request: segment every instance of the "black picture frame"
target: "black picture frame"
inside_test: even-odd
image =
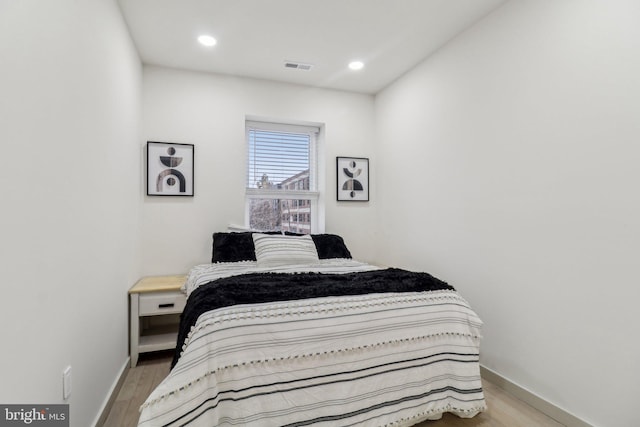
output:
[[[146,146],[147,168],[146,192],[147,196],[183,196],[194,197],[194,154],[195,148],[193,144],[148,141]]]
[[[336,158],[337,196],[337,201],[344,201],[365,202],[369,201],[369,158],[340,156]]]

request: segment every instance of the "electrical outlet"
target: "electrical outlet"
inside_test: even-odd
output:
[[[71,366],[67,366],[63,371],[63,399],[66,400],[70,397],[71,391]]]

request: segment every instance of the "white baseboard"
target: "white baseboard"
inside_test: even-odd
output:
[[[481,366],[481,377],[486,379],[539,411],[568,427],[595,427],[590,424],[561,408],[544,399],[519,385],[514,383],[488,368]]]
[[[125,362],[121,369],[119,374],[114,382],[111,387],[107,396],[104,401],[98,414],[93,424],[91,424],[95,427],[100,427],[104,425],[108,416],[112,406],[123,384],[130,366],[130,357],[127,357]]]

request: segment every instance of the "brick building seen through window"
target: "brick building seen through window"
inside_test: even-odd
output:
[[[304,234],[311,234],[311,201],[306,199],[252,199],[250,213],[250,226],[252,229],[265,231],[280,231]],[[309,190],[309,171],[305,170],[277,184],[272,183],[266,175],[261,180],[260,187],[266,189]]]

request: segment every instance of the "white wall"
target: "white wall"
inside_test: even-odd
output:
[[[74,1],[0,0],[0,133],[2,165],[0,248],[2,287],[0,375],[0,399],[1,403],[62,404],[62,369],[72,365],[71,421],[71,426],[84,427],[92,424],[127,358],[127,290],[138,276],[139,257],[138,236],[140,193],[139,141],[141,65],[114,0]]]
[[[637,305],[640,298],[637,269],[640,246],[640,77],[640,4],[636,1],[565,0],[561,1],[512,0],[455,40],[376,97],[378,161],[379,259],[387,263],[430,271],[455,285],[485,320],[482,364],[595,426],[640,426],[637,398],[640,394],[640,379]]]
[[[373,154],[373,96],[362,95],[234,77],[182,71],[145,65],[143,83],[143,130],[145,140],[195,144],[195,197],[145,197],[143,208],[142,268],[144,274],[151,275],[186,272],[193,265],[211,261],[211,234],[215,231],[224,231],[229,223],[244,224],[244,194],[246,152],[244,122],[247,115],[325,124],[324,166],[321,171],[325,176],[326,232],[343,235],[349,248],[358,259],[372,260],[374,249],[367,237],[374,224],[375,192],[368,203],[336,202],[336,184],[335,157],[339,155],[369,157]],[[377,166],[372,160],[372,171]]]

